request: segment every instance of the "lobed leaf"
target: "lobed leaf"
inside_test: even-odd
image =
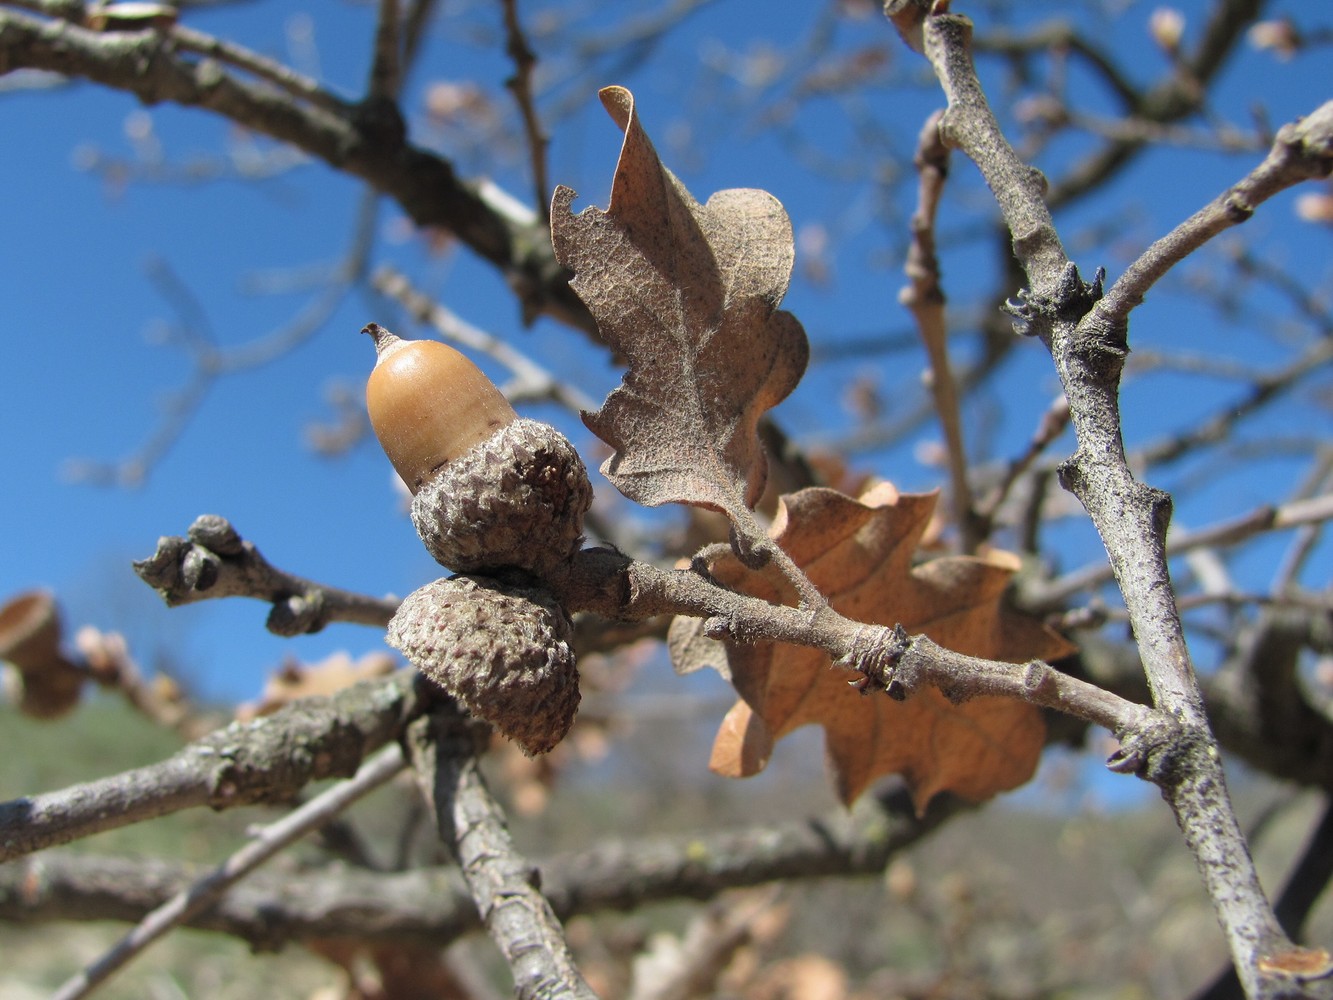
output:
[[[678,502],[719,510],[739,523],[760,497],[766,477],[766,460],[756,431],[760,417],[795,389],[809,358],[804,329],[792,315],[777,308],[788,287],[794,256],[791,224],[780,202],[762,190],[722,190],[701,206],[661,162],[637,116],[632,95],[621,87],[602,89],[601,100],[625,135],[606,212],[592,206],[575,215],[570,211],[575,192],[563,186],[556,190],[551,211],[553,243],[558,260],[576,275],[570,285],[590,309],[605,340],[629,366],[623,380],[596,413],[584,413],[585,425],[615,450],[601,471],[626,497],[649,506]]]
[[[902,774],[921,810],[936,793],[947,790],[976,802],[1026,782],[1033,774],[1044,743],[1044,723],[1037,707],[1010,698],[980,697],[955,705],[932,687],[901,703],[882,694],[862,695],[848,685],[848,673],[832,669],[827,655],[809,648],[775,643],[738,644],[707,639],[697,619],[676,619],[669,643],[676,668],[684,673],[704,665],[723,666],[739,697],[716,736],[710,767],[722,774],[741,778],[763,770],[778,739],[806,723],[823,726],[839,795],[849,804],[879,775]],[[901,494],[884,483],[857,500],[829,489],[809,489],[783,497],[771,534],[841,614],[866,623],[902,626],[965,654],[1015,662],[1067,655],[1073,648],[1041,623],[1005,608],[1000,600],[1018,563],[1016,557],[997,552],[983,557],[943,557],[913,566],[916,548],[934,510],[936,494]],[[795,604],[792,586],[770,566],[754,571],[728,553],[709,564],[720,583],[776,603]]]

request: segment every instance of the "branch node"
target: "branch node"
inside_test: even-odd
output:
[[[1091,282],[1083,281],[1075,263],[1069,260],[1064,266],[1054,288],[1050,294],[1039,293],[1031,289],[1020,289],[1015,299],[1007,299],[1001,309],[1015,319],[1013,324],[1014,332],[1025,337],[1043,333],[1057,322],[1077,323],[1104,294],[1105,268],[1098,267]],[[1122,354],[1127,348],[1120,347]],[[1020,241],[1015,239],[1016,248]]]

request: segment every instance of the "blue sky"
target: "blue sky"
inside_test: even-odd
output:
[[[0,94],[0,129],[9,138],[0,169],[8,247],[3,277],[10,351],[0,371],[0,525],[0,596],[38,585],[55,589],[72,623],[125,630],[147,666],[167,652],[194,688],[212,699],[243,700],[287,656],[312,662],[334,651],[379,649],[379,637],[365,629],[338,625],[317,636],[282,641],[263,631],[264,605],[233,600],[168,611],[128,570],[164,534],[181,534],[198,513],[223,513],[279,566],[321,581],[371,593],[406,593],[439,574],[402,517],[389,466],[372,441],[333,461],[311,455],[301,427],[330,416],[322,395],[331,381],[357,388],[371,364],[371,347],[356,331],[370,319],[398,326],[380,304],[354,291],[313,339],[264,369],[219,381],[179,442],[138,488],[104,488],[70,481],[72,459],[115,460],[134,452],[157,426],[163,404],[190,374],[182,354],[151,336],[176,315],[150,279],[151,261],[164,260],[195,297],[218,344],[240,344],[284,325],[311,299],[311,292],[251,295],[248,281],[334,263],[347,245],[359,202],[356,184],[315,163],[258,184],[226,179],[197,184],[132,182],[119,189],[78,166],[90,148],[127,158],[147,113],[169,163],[220,150],[230,127],[200,112],[169,107],[144,110],[128,96],[77,86]],[[814,17],[814,4],[779,4],[755,25],[756,4],[719,2],[696,13],[642,64],[558,92],[575,111],[557,126],[550,157],[552,182],[574,186],[582,204],[605,203],[620,136],[595,101],[595,85],[627,84],[659,149],[700,199],[722,187],[765,187],[785,203],[798,231],[822,220],[833,227],[836,279],[826,288],[797,277],[786,303],[804,322],[816,349],[839,340],[910,328],[896,301],[903,233],[880,224],[878,195],[864,168],[833,184],[793,165],[791,152],[839,154],[872,117],[886,132],[865,141],[885,155],[908,156],[924,115],[941,102],[937,92],[871,88],[856,100],[814,99],[783,116],[785,133],[762,132],[734,112],[733,90],[703,87],[689,72],[702,54],[792,47]],[[1115,277],[1127,248],[1142,246],[1248,170],[1256,156],[1169,149],[1151,155],[1100,198],[1060,216],[1061,229],[1086,270],[1104,263]],[[507,338],[596,398],[614,385],[617,374],[574,333],[547,322],[523,332],[512,297],[492,270],[461,252],[432,257],[401,234],[397,210],[384,203],[377,226],[377,259],[402,268],[471,323]],[[189,15],[190,24],[285,58],[290,19],[312,14],[321,76],[351,96],[365,77],[372,4],[269,2]],[[1213,112],[1245,126],[1250,105],[1261,102],[1276,125],[1330,96],[1318,53],[1287,63],[1247,49],[1223,82]],[[1227,325],[1168,284],[1135,315],[1134,342],[1224,354],[1258,366],[1271,363],[1264,340]],[[853,418],[837,403],[843,384],[861,374],[888,391],[915,384],[921,353],[819,366],[776,416],[799,436],[852,427]],[[1018,451],[1057,387],[1041,345],[1024,343],[984,401],[1007,411],[1001,423],[974,408],[968,432],[1003,456]],[[1131,443],[1238,394],[1233,385],[1161,376],[1127,388]],[[416,134],[430,140],[420,120],[424,89],[433,81],[474,78],[502,100],[507,65],[451,28],[437,30],[406,101]],[[1248,225],[1252,235],[1306,281],[1329,284],[1329,233],[1293,221],[1292,195],[1283,195]],[[1287,495],[1300,466],[1276,462],[1202,493],[1180,516],[1196,526]],[[1150,5],[1127,2],[1119,19],[1093,23],[1107,47],[1131,52],[1134,76],[1152,80],[1165,63],[1145,32]],[[936,438],[928,424],[903,448],[858,456],[857,462],[911,489],[944,484],[941,471],[917,463],[910,445]],[[965,247],[945,257],[946,286],[958,306],[989,289],[990,256]],[[985,196],[971,166],[958,159],[941,230],[952,233],[976,221]],[[1328,433],[1328,411],[1306,418],[1290,405],[1255,423],[1247,434]],[[851,50],[888,40],[888,26],[874,17],[839,25],[836,45]],[[1098,545],[1085,523],[1064,528],[1066,569],[1097,557]],[[532,198],[521,162],[499,165],[494,179],[523,200]],[[1043,151],[1041,164],[1055,174],[1085,147],[1071,138]],[[1124,223],[1112,244],[1078,245],[1075,236],[1112,220]],[[918,74],[925,66],[893,42],[891,73]],[[591,455],[587,433],[566,414],[535,413],[555,420]],[[1030,24],[1069,4],[1032,4],[1021,15]],[[1006,105],[999,67],[986,64],[996,106]],[[1252,557],[1254,586],[1266,583],[1272,565]],[[1179,3],[1195,33],[1204,3]],[[490,15],[480,7],[467,22],[483,25]],[[694,153],[672,158],[683,136]],[[1092,93],[1075,73],[1072,94]]]

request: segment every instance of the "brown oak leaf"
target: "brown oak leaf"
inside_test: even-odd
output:
[[[826,653],[788,644],[718,642],[704,636],[699,620],[680,618],[673,623],[669,643],[678,672],[714,665],[729,677],[740,699],[720,725],[709,767],[734,778],[753,775],[765,767],[777,739],[811,722],[822,726],[839,794],[849,804],[879,775],[902,774],[922,811],[935,794],[947,790],[975,802],[1028,781],[1035,769],[1044,742],[1044,724],[1038,708],[1017,700],[986,696],[954,705],[932,686],[899,703],[881,693],[862,695],[849,685],[850,673],[832,668]],[[901,623],[910,634],[925,634],[939,644],[969,655],[1016,662],[1067,655],[1073,647],[1043,624],[1005,608],[1000,599],[1018,564],[1017,557],[996,551],[983,557],[945,556],[913,566],[913,557],[936,504],[936,494],[900,494],[889,484],[878,484],[858,500],[829,489],[810,489],[784,496],[770,533],[842,615],[881,626]],[[754,571],[728,553],[710,563],[711,572],[726,586],[779,604],[797,603],[791,585],[771,567]]]
[[[804,330],[792,314],[776,309],[787,289],[794,258],[792,226],[781,204],[767,192],[745,189],[721,191],[701,206],[661,162],[638,119],[630,91],[611,86],[599,92],[604,106],[625,134],[607,211],[590,206],[575,216],[570,209],[575,193],[563,185],[556,190],[551,211],[553,244],[559,262],[576,274],[570,285],[590,309],[606,342],[628,363],[625,378],[596,413],[584,413],[585,425],[615,450],[601,471],[626,497],[650,507],[676,501],[720,510],[741,524],[763,491],[767,465],[756,430],[760,416],[790,393],[804,372],[809,352]]]

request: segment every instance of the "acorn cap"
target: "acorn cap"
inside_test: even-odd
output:
[[[418,670],[452,696],[471,714],[487,721],[531,756],[549,751],[568,733],[580,700],[571,621],[551,595],[541,589],[508,585],[483,577],[460,576],[436,581],[408,595],[388,625],[388,643],[403,652]]]
[[[592,491],[584,465],[570,441],[548,424],[520,418],[494,432],[490,437],[442,467],[412,499],[411,519],[427,549],[439,563],[459,573],[518,566],[539,576],[548,576],[581,547],[583,517],[592,503]]]

